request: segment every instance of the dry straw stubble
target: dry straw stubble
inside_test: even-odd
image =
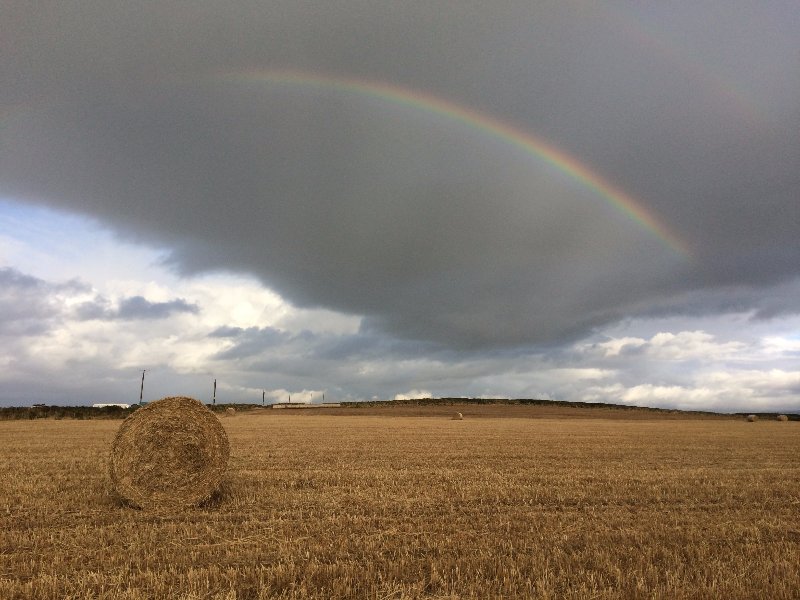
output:
[[[115,490],[121,498],[138,507],[152,510],[191,507],[209,499],[218,488],[226,471],[229,454],[229,444],[227,436],[217,417],[199,401],[186,397],[168,397],[149,404],[130,415],[121,425],[112,443],[110,466],[110,477]]]
[[[39,419],[0,423],[0,465],[9,465],[0,495],[0,598],[21,600],[193,598],[276,598],[298,600],[457,598],[652,600],[798,598],[800,587],[800,548],[796,497],[800,471],[800,436],[792,423],[740,424],[744,417],[707,417],[608,409],[564,409],[560,416],[549,407],[475,406],[446,408],[398,407],[264,412],[222,421],[233,445],[225,501],[211,509],[166,519],[147,511],[111,510],[104,493],[106,453],[120,422]],[[458,409],[469,422],[442,426]]]

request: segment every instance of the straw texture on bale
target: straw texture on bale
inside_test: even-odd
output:
[[[191,507],[209,499],[218,488],[226,471],[229,454],[229,444],[227,436],[217,417],[199,401],[186,397],[169,397],[151,403],[131,414],[121,425],[112,443],[110,467],[111,482],[119,496],[134,505],[144,509],[169,509]]]
[[[789,420],[788,416],[782,414],[777,416],[777,420],[780,421],[784,422]]]
[[[453,420],[463,420],[463,416],[462,413],[458,412],[453,416]]]
[[[758,420],[758,419],[757,415],[752,415],[752,414],[747,416],[747,421],[750,422],[754,422]]]

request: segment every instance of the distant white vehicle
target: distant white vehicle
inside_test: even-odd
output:
[[[92,405],[95,408],[118,407],[125,409],[130,408],[130,404],[120,403],[96,403]]]

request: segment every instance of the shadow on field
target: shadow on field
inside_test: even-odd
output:
[[[207,509],[214,509],[219,508],[228,502],[232,497],[232,485],[229,479],[225,478],[222,482],[219,487],[215,490],[209,498],[198,505],[198,508]]]
[[[94,504],[99,508],[109,510],[115,510],[126,509],[138,511],[144,510],[134,503],[122,497],[114,488],[110,480],[106,480],[93,496]],[[212,510],[220,508],[229,502],[233,495],[232,490],[232,483],[226,478],[212,494],[209,498],[201,502],[196,506],[177,510],[193,510],[197,509],[206,510]],[[176,510],[173,506],[170,510]]]

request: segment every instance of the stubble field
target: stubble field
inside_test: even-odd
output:
[[[108,491],[107,463],[110,443],[121,421],[0,421],[0,598],[210,599],[291,598],[575,598],[799,598],[800,587],[800,423],[715,419],[642,417],[624,412],[458,406],[409,414],[392,410],[282,411],[257,410],[222,420],[231,442],[230,472],[222,493],[203,508],[172,514],[154,514],[121,506]],[[456,409],[464,413],[463,422],[448,419]]]

